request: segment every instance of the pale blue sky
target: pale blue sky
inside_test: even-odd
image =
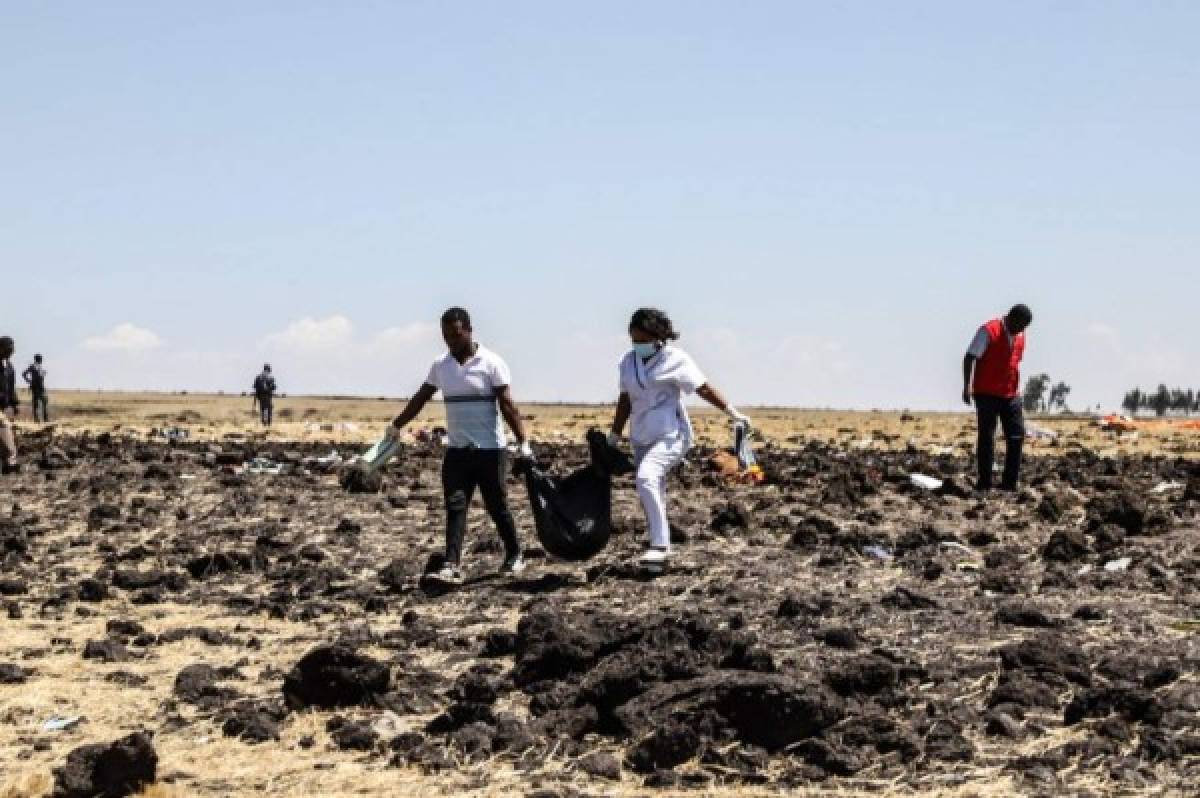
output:
[[[263,359],[271,359],[286,391],[408,394],[439,347],[433,322],[448,303],[470,307],[480,337],[511,361],[518,398],[596,400],[611,397],[628,314],[641,303],[667,308],[710,377],[738,402],[817,406],[954,408],[961,354],[978,323],[1023,300],[1035,309],[1026,371],[1047,371],[1075,386],[1074,404],[1116,406],[1125,387],[1165,382],[1200,386],[1200,344],[1194,331],[1200,245],[1200,3],[1134,2],[921,2],[89,3],[7,2],[0,13],[0,254],[4,331],[18,338],[18,364],[42,350],[57,387],[245,389]]]

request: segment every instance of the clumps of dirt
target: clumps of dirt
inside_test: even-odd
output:
[[[721,506],[714,509],[710,528],[717,532],[724,532],[734,529],[745,529],[749,526],[750,514],[744,506],[736,502],[727,502]]]
[[[186,566],[188,573],[195,579],[203,579],[223,573],[265,570],[267,563],[265,555],[260,551],[219,551],[211,554],[207,554],[191,559]]]
[[[1017,602],[1001,605],[996,614],[996,621],[1001,624],[1033,628],[1052,628],[1058,626],[1059,622],[1049,616],[1041,610],[1029,604]]]
[[[381,492],[383,487],[383,477],[380,471],[367,469],[359,467],[352,467],[345,470],[339,479],[339,483],[345,492],[359,494],[371,494]]]
[[[224,736],[238,739],[249,744],[263,743],[280,739],[280,727],[287,714],[286,708],[276,703],[251,700],[243,700],[222,708],[216,716]]]
[[[86,745],[70,751],[63,766],[55,770],[54,798],[121,798],[132,795],[156,781],[158,757],[148,733],[139,732],[107,744]]]
[[[29,549],[29,538],[24,526],[14,519],[0,519],[0,561],[14,565],[26,555]]]
[[[1200,474],[1192,474],[1188,479],[1186,483],[1184,492],[1181,498],[1181,502],[1196,502],[1200,503]]]
[[[1037,680],[1045,682],[1050,680],[1060,685],[1062,680],[1089,687],[1092,682],[1089,659],[1081,648],[1058,636],[1048,633],[1040,636],[1023,640],[1015,644],[1002,647],[998,652],[1003,666],[1009,670],[1020,670]]]
[[[328,445],[265,442],[160,446],[112,437],[56,438],[71,467],[13,476],[13,508],[0,519],[0,615],[47,625],[69,614],[104,628],[11,654],[0,679],[57,689],[51,669],[25,667],[52,651],[94,656],[77,664],[89,679],[165,698],[153,721],[164,751],[205,723],[276,760],[304,710],[330,733],[325,763],[375,759],[469,780],[485,777],[496,760],[521,772],[545,769],[534,792],[568,793],[557,781],[568,777],[591,793],[616,788],[705,790],[716,784],[794,790],[832,779],[831,790],[885,782],[921,789],[951,781],[986,791],[998,771],[1010,774],[1021,790],[1040,793],[1166,790],[1168,773],[1196,781],[1196,669],[1186,632],[1169,627],[1193,616],[1200,555],[1193,537],[1198,509],[1185,490],[1154,493],[1154,485],[1194,481],[1196,466],[1180,458],[1100,457],[1070,448],[1028,461],[1021,493],[985,495],[960,490],[973,465],[962,455],[850,449],[813,443],[789,451],[763,447],[770,486],[731,484],[693,466],[672,474],[673,568],[652,579],[632,563],[644,527],[631,480],[614,481],[614,537],[579,578],[530,545],[528,574],[505,580],[490,576],[502,553],[490,531],[469,536],[466,583],[448,592],[421,589],[421,573],[437,568],[444,515],[435,450],[422,450],[389,468],[387,496],[354,495],[302,463]],[[132,607],[165,602],[253,618],[230,626],[159,626]],[[304,623],[319,642],[290,668],[262,650],[297,638],[275,619]],[[294,467],[279,475],[235,476],[218,464],[262,456]],[[113,666],[110,661],[157,662],[199,640],[204,652],[176,669]],[[585,448],[549,444],[539,451],[567,470],[588,460]],[[935,474],[953,488],[932,493],[911,486],[910,473]],[[67,735],[42,735],[32,746],[66,745]],[[207,787],[171,768],[184,789]],[[513,480],[513,508],[519,511],[523,487]],[[22,747],[30,737],[0,723]]]
[[[7,596],[14,596],[23,595],[28,592],[28,585],[26,581],[22,579],[14,577],[7,577],[5,578],[0,578],[0,595]]]
[[[697,678],[657,685],[619,706],[615,711],[623,732],[636,739],[672,723],[682,723],[703,737],[713,740],[733,739],[774,752],[820,733],[841,719],[845,712],[843,701],[822,686],[803,683],[783,675],[736,671],[730,672],[716,670]]]
[[[826,480],[822,495],[822,503],[831,505],[852,506],[861,505],[865,499],[878,492],[881,476],[878,470],[865,465],[853,464],[838,466],[830,463],[832,472]]]
[[[289,707],[294,710],[310,707],[330,708],[375,705],[380,696],[387,692],[391,680],[387,666],[343,644],[334,644],[316,648],[304,655],[286,675],[283,685],[283,697]]]
[[[864,695],[875,695],[898,688],[905,684],[925,678],[928,672],[919,665],[906,662],[900,657],[885,649],[875,649],[871,654],[848,660],[827,674],[824,680],[841,696]]]
[[[939,606],[936,600],[906,586],[898,586],[881,599],[881,603],[885,606],[901,610],[935,609]]]
[[[86,660],[98,660],[105,663],[119,663],[128,661],[131,657],[130,653],[124,644],[118,639],[109,638],[102,640],[91,640],[86,643],[81,657]]]
[[[173,689],[174,694],[182,701],[210,709],[221,706],[238,697],[238,691],[232,688],[222,687],[218,683],[226,680],[243,678],[237,668],[230,667],[218,668],[205,664],[194,664],[185,667],[177,674]]]
[[[1053,531],[1042,550],[1043,559],[1060,562],[1072,562],[1087,557],[1090,552],[1087,539],[1082,529],[1073,527]]]
[[[28,679],[30,675],[29,671],[17,665],[10,663],[0,663],[0,685],[16,685],[25,683]]]
[[[340,750],[371,751],[376,747],[380,740],[380,735],[374,729],[371,723],[364,721],[351,721],[340,715],[336,715],[328,720],[325,727]]]
[[[570,742],[593,732],[630,744],[625,759],[632,771],[647,772],[672,767],[734,740],[772,753],[819,734],[843,718],[844,701],[828,687],[774,672],[775,663],[752,634],[725,628],[702,616],[650,617],[639,621],[598,613],[562,613],[540,605],[525,614],[518,626],[513,682],[530,696],[537,733]]]
[[[1120,714],[1126,721],[1156,724],[1161,720],[1163,709],[1150,691],[1141,688],[1119,687],[1104,687],[1084,690],[1077,694],[1067,706],[1064,712],[1064,722],[1068,725],[1075,725],[1088,718],[1105,717],[1115,712]]]

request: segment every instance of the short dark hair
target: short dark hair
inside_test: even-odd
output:
[[[35,362],[41,363],[39,362],[41,362],[43,358],[41,354],[35,354],[34,357]]]
[[[629,325],[629,331],[639,330],[651,336],[656,340],[664,342],[680,338],[679,334],[674,328],[671,319],[660,309],[645,307],[635,311],[631,318]]]
[[[452,325],[456,323],[460,323],[467,329],[471,329],[471,321],[469,313],[463,308],[455,306],[448,309],[443,313],[440,320],[442,325]]]
[[[12,338],[8,336],[2,336],[0,339],[0,349],[4,349],[7,348],[11,349],[15,348],[15,344]]]
[[[1022,320],[1027,327],[1032,322],[1033,316],[1032,312],[1028,306],[1024,304],[1015,304],[1010,310],[1008,316],[1015,320]]]

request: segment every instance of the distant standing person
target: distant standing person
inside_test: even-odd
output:
[[[508,455],[502,419],[514,433],[520,457],[532,457],[523,422],[511,393],[509,367],[499,355],[475,341],[468,311],[454,306],[441,316],[441,333],[449,351],[433,363],[424,382],[389,428],[388,435],[396,438],[440,389],[444,396],[449,440],[442,467],[442,480],[446,512],[445,564],[432,578],[446,584],[462,584],[463,576],[460,566],[468,510],[474,491],[479,488],[487,511],[497,529],[505,548],[501,574],[515,574],[525,569],[515,521],[508,506],[505,481],[508,468]]]
[[[630,435],[636,466],[635,484],[647,521],[649,545],[639,561],[646,566],[660,569],[668,561],[671,549],[666,507],[665,485],[668,474],[682,461],[694,440],[692,425],[683,402],[693,392],[738,422],[749,424],[749,419],[726,401],[719,391],[710,384],[693,359],[684,351],[671,343],[679,337],[669,317],[663,311],[652,308],[641,308],[634,313],[628,327],[632,348],[619,363],[619,399],[608,440],[615,445],[628,421],[632,420]]]
[[[32,411],[34,422],[49,423],[48,404],[48,396],[46,386],[46,371],[43,365],[43,358],[41,354],[35,354],[33,362],[23,371],[22,376],[32,393]]]
[[[271,364],[264,364],[263,370],[255,379],[253,388],[260,415],[261,423],[266,426],[271,426],[273,419],[273,400],[277,387],[275,379],[272,374]]]
[[[15,344],[11,337],[0,337],[0,473],[7,474],[20,470],[17,461],[17,449],[13,424],[19,404],[14,368],[11,364],[11,358],[15,350]]]
[[[978,475],[977,490],[991,490],[994,464],[994,439],[998,418],[1007,442],[1001,489],[1015,492],[1018,484],[1025,433],[1022,402],[1020,395],[1020,365],[1026,346],[1025,331],[1032,322],[1032,313],[1025,304],[1017,304],[1002,318],[993,319],[980,327],[971,343],[963,360],[963,402],[969,405],[974,398],[978,425],[977,453]]]

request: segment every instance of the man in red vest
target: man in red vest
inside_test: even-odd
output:
[[[998,419],[1002,425],[1006,443],[1006,454],[1001,489],[1015,492],[1018,483],[1023,443],[1025,434],[1022,401],[1020,394],[1020,364],[1025,348],[1025,331],[1032,321],[1032,313],[1026,305],[1019,304],[1012,307],[1006,316],[989,321],[980,327],[969,347],[963,361],[963,401],[969,405],[974,397],[978,424],[977,458],[978,462],[977,490],[991,489],[994,460],[994,437]]]

